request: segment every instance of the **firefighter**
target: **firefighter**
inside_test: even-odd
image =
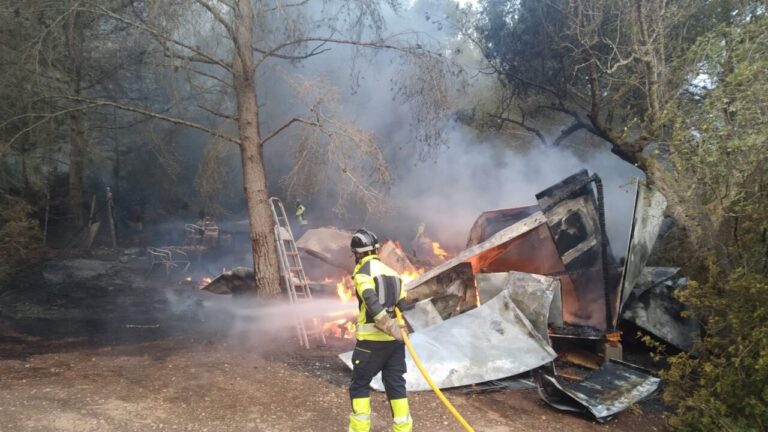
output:
[[[296,208],[295,215],[300,225],[307,225],[307,221],[304,217],[305,211],[306,213],[306,208],[300,201],[296,201]]]
[[[350,392],[352,411],[349,422],[349,432],[369,432],[371,423],[371,406],[369,394],[369,384],[380,371],[393,416],[393,432],[412,432],[412,422],[406,392],[406,382],[404,376],[406,371],[405,350],[400,326],[394,318],[394,306],[404,306],[406,294],[401,280],[398,274],[379,260],[377,253],[380,244],[375,234],[363,228],[356,232],[351,241],[351,248],[355,256],[356,266],[353,275],[359,307],[356,335],[357,340],[352,358],[353,368]]]

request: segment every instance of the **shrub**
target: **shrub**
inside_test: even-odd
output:
[[[0,291],[4,289],[10,280],[18,271],[40,259],[43,254],[42,237],[39,222],[31,217],[33,209],[30,205],[21,199],[9,196],[0,196]]]

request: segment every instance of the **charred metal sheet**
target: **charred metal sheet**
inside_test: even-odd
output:
[[[539,395],[546,402],[557,409],[580,412],[587,412],[600,422],[606,421],[611,417],[653,394],[660,384],[660,380],[640,368],[615,360],[611,360],[589,375],[584,381],[576,382],[567,382],[559,378],[545,374],[540,375]]]
[[[510,272],[506,273],[481,273],[476,275],[477,286],[481,305],[485,303],[503,291],[507,290],[511,293],[511,297],[517,307],[525,316],[542,338],[548,341],[548,317],[555,290],[559,288],[559,280],[544,276],[518,272]]]
[[[479,244],[498,232],[535,213],[540,210],[538,205],[511,209],[504,209],[484,212],[476,219],[471,228],[466,247],[468,248]]]
[[[222,273],[206,285],[201,287],[200,289],[216,294],[238,294],[248,292],[255,292],[256,288],[255,283],[254,273],[252,269],[241,267],[236,267],[229,271]]]
[[[674,295],[675,291],[686,284],[686,280],[682,278],[667,277],[660,282],[647,289],[643,289],[642,283],[635,289],[627,302],[622,318],[632,323],[681,350],[690,351],[694,349],[695,342],[700,336],[700,327],[697,320],[685,316],[686,308]],[[650,268],[643,273],[649,275],[655,274],[661,277],[668,276],[670,269],[662,268],[656,270]],[[638,280],[643,281],[644,277],[642,275]]]
[[[662,224],[667,203],[665,198],[661,193],[638,181],[633,218],[620,291],[621,302],[618,306],[618,311],[622,311],[630,294],[640,278],[658,236],[659,230]],[[618,317],[619,313],[614,309],[614,317]]]
[[[680,270],[680,267],[645,267],[642,271],[632,292],[631,295],[637,298],[649,289],[657,285],[673,280]],[[676,278],[678,281],[680,278]]]
[[[447,319],[475,306],[474,281],[471,264],[466,263],[459,264],[443,272],[408,292],[408,302],[418,302],[424,299],[430,298],[439,315],[443,319]]]
[[[425,299],[425,300],[415,303],[413,308],[402,312],[408,323],[414,331],[419,331],[440,323],[443,321],[438,311],[430,299]]]
[[[604,248],[608,241],[601,227],[597,205],[591,183],[594,179],[584,170],[535,195],[545,215],[557,249],[567,272],[573,284],[563,283],[562,292],[563,320],[567,325],[588,326],[604,331],[608,326],[607,313],[609,300],[606,289],[605,263],[613,260],[609,247]]]
[[[437,266],[406,284],[406,289],[409,290],[409,295],[421,285],[429,281],[444,272],[464,263],[468,263],[472,265],[473,272],[477,272],[485,262],[492,262],[494,258],[504,253],[512,240],[547,222],[542,212],[537,212],[498,232],[482,242],[466,249],[451,259]],[[422,299],[431,296],[426,294]]]
[[[530,374],[523,374],[522,377],[513,377],[500,380],[494,380],[483,383],[480,383],[464,389],[462,393],[471,395],[476,394],[480,394],[508,390],[524,390],[537,388],[537,384],[528,376]]]
[[[441,323],[411,334],[411,341],[425,367],[439,388],[456,387],[509,377],[535,368],[553,360],[557,355],[538,334],[522,313],[515,305],[510,291],[505,291],[486,304]],[[430,389],[410,357],[406,355],[407,371],[405,376],[408,391],[426,391]],[[346,365],[351,368],[351,351],[338,355]],[[383,386],[379,374],[372,382],[373,389],[383,391]]]

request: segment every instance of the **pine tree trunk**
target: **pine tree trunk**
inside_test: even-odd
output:
[[[273,297],[280,293],[279,274],[275,239],[273,229],[274,225],[269,203],[259,126],[252,44],[253,30],[253,11],[249,0],[237,0],[233,31],[235,50],[233,57],[233,82],[236,96],[240,144],[244,182],[244,189],[249,220],[257,294],[262,297]]]

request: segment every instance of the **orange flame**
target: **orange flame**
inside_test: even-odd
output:
[[[350,339],[355,337],[355,324],[352,319],[344,318],[327,322],[323,324],[323,332],[328,335],[339,338]]]
[[[208,277],[205,277],[201,279],[201,280],[198,287],[201,288],[202,288],[209,284],[212,280],[212,279]]]
[[[404,272],[399,275],[401,279],[404,284],[409,282],[419,277],[424,273],[425,269],[424,268],[420,268],[413,272]]]
[[[441,258],[442,259],[446,259],[446,258],[448,254],[441,246],[438,242],[432,242],[432,248],[433,254]]]
[[[338,298],[339,297],[343,304],[349,302],[353,295],[354,291],[354,284],[352,278],[348,276],[344,276],[342,280],[336,284]]]

